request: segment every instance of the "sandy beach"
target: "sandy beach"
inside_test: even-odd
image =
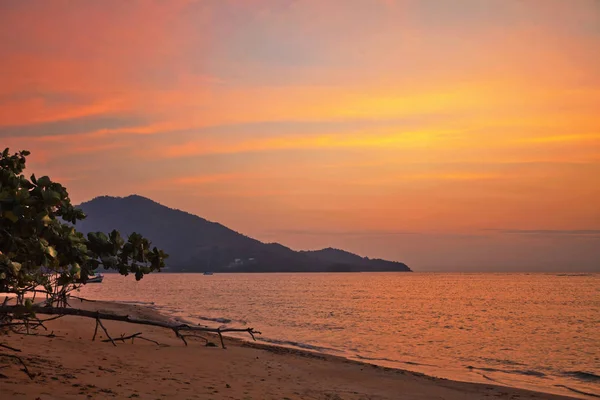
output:
[[[102,332],[92,341],[95,325],[94,319],[69,316],[47,323],[49,333],[54,333],[56,338],[8,335],[0,337],[0,342],[22,350],[19,354],[35,377],[30,380],[16,361],[4,357],[0,358],[0,399],[70,399],[93,398],[188,399],[477,399],[567,399],[559,396],[491,385],[456,382],[401,370],[389,369],[347,360],[342,358],[230,339],[226,339],[227,349],[206,346],[203,340],[191,340],[187,347],[168,329],[106,321],[105,325],[113,338],[140,332],[147,338],[158,341],[160,345],[142,340],[118,342],[116,347],[103,341],[106,337]],[[168,319],[148,307],[104,302],[77,304],[85,308],[130,315],[135,318]],[[208,338],[218,344],[217,338]]]

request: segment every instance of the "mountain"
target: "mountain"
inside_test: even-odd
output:
[[[401,263],[379,259],[371,259],[367,257],[362,257],[352,253],[343,250],[330,248],[314,251],[299,251],[321,262],[328,263],[332,265],[346,266],[351,265],[357,271],[367,270],[388,271],[398,271],[399,264],[406,266]]]
[[[277,243],[264,243],[234,231],[222,225],[183,211],[169,208],[151,200],[137,195],[133,195],[124,198],[103,196],[78,205],[88,217],[77,224],[77,229],[84,233],[101,231],[105,233],[117,228],[124,236],[136,231],[142,234],[170,255],[167,264],[170,272],[296,272],[377,271],[411,271],[404,263],[364,258],[341,250],[331,249],[298,252]]]

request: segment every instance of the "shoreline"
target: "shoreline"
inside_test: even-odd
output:
[[[477,382],[471,382],[441,377],[417,371],[377,364],[370,362],[357,360],[338,355],[320,352],[316,350],[305,349],[292,346],[278,345],[264,342],[259,339],[255,341],[224,335],[228,339],[236,345],[243,347],[258,349],[279,354],[293,354],[301,357],[312,358],[324,361],[331,361],[350,364],[354,364],[363,367],[368,367],[385,371],[406,374],[411,374],[415,376],[430,380],[452,383],[472,385],[493,386],[498,389],[511,389],[528,392],[542,396],[547,395],[567,399],[577,399],[577,398],[558,393],[539,391],[499,384],[495,382],[489,384]],[[600,395],[589,393],[561,385],[560,387],[572,392],[575,395],[581,395],[583,399],[592,398],[600,398]]]
[[[290,353],[320,359],[336,359],[343,362],[354,363],[364,366],[372,366],[386,370],[407,372],[425,377],[468,384],[491,385],[503,388],[509,388],[544,394],[580,398],[585,399],[600,398],[600,394],[592,393],[584,390],[580,390],[563,384],[548,386],[546,391],[544,388],[513,385],[501,382],[486,375],[487,368],[467,367],[470,371],[480,370],[482,379],[465,380],[451,374],[437,375],[428,368],[418,370],[418,366],[428,365],[409,361],[385,360],[364,358],[359,355],[352,356],[340,350],[297,342],[292,342],[268,339],[258,335],[254,341],[244,334],[233,335],[226,333],[222,335],[241,346],[261,349],[278,353]],[[148,303],[134,301],[130,302],[117,302],[116,303],[131,305],[139,305],[149,308],[159,314],[185,324],[215,327],[223,322],[217,319],[196,318],[192,320],[187,317],[176,315],[169,315],[168,311],[164,310],[154,302]],[[206,320],[217,323],[213,325],[205,325]],[[397,366],[404,363],[407,367]],[[505,372],[498,369],[496,372]]]
[[[190,341],[187,347],[168,330],[110,321],[104,323],[113,338],[142,331],[145,337],[159,342],[165,346],[139,340],[132,345],[130,341],[113,346],[100,340],[91,341],[95,321],[88,318],[68,316],[48,323],[48,329],[56,334],[55,338],[27,336],[0,336],[0,342],[24,350],[20,354],[32,372],[40,374],[31,382],[17,365],[4,358],[0,359],[0,365],[9,365],[0,369],[0,392],[12,393],[13,398],[32,398],[48,399],[93,397],[98,398],[121,398],[127,385],[134,388],[129,397],[152,398],[306,398],[351,399],[374,398],[381,399],[442,397],[446,399],[478,399],[492,396],[509,399],[557,399],[591,398],[580,394],[576,397],[533,391],[495,384],[471,383],[434,377],[418,372],[386,367],[333,355],[260,342],[248,341],[237,337],[225,336],[227,349],[206,347],[202,341]],[[145,319],[176,320],[149,307],[115,302],[77,302],[77,307],[123,314]],[[145,368],[145,373],[136,375],[132,383],[132,365]],[[189,391],[193,389],[204,394],[198,397]],[[219,344],[212,335],[203,335],[213,342]],[[207,384],[199,378],[208,378],[212,383]],[[65,374],[62,370],[72,370]]]

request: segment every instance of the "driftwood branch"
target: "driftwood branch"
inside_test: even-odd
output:
[[[139,332],[134,334],[126,336],[125,337],[123,333],[120,338],[115,338],[114,341],[120,341],[125,342],[125,340],[132,339],[132,343],[136,338],[139,339],[154,343],[159,346],[161,346],[159,342],[151,339],[146,338],[141,336],[143,332]],[[111,341],[110,339],[106,339],[101,342],[107,342]],[[161,345],[163,346],[167,346],[165,345]]]
[[[101,319],[98,317],[96,317],[96,332],[97,330],[98,325],[102,328],[110,342],[116,347],[116,344],[109,334],[107,330],[102,323]]]
[[[55,336],[52,332],[50,335],[44,335],[34,334],[29,331],[31,330],[35,330],[41,326],[45,331],[48,331],[47,327],[43,324],[46,322],[58,319],[63,317],[63,315],[58,315],[48,318],[44,319],[40,319],[36,317],[30,317],[32,316],[25,317],[17,322],[0,322],[0,328],[8,328],[12,331],[16,333],[31,335],[35,335],[44,336],[54,337]],[[21,332],[23,331],[18,328],[22,328],[26,329],[26,332]]]
[[[21,352],[21,350],[7,345],[5,344],[0,343],[0,347],[3,348],[16,352]]]
[[[34,374],[30,372],[27,366],[23,360],[18,356],[10,354],[2,353],[0,353],[0,357],[4,357],[14,359],[18,361],[23,367],[23,371],[26,373],[29,378],[33,380],[35,376]],[[0,348],[4,348],[15,352],[21,352],[21,350],[4,344],[0,343]]]
[[[96,300],[88,299],[72,295],[69,295],[69,299],[70,298],[76,299],[81,301],[79,302],[97,302]]]
[[[86,317],[95,319],[97,323],[94,335],[94,340],[97,333],[98,324],[102,328],[112,343],[116,345],[110,336],[100,320],[107,320],[131,323],[141,325],[160,327],[173,330],[177,337],[180,338],[187,346],[187,342],[181,332],[202,332],[218,334],[223,348],[226,348],[223,337],[223,333],[238,332],[243,332],[247,333],[255,340],[255,335],[261,333],[251,328],[213,328],[183,324],[175,324],[167,322],[132,318],[127,315],[122,315],[72,308],[61,307],[39,306],[28,309],[22,306],[17,305],[5,306],[0,306],[0,314],[32,312],[36,314],[41,314],[62,316],[66,315]]]
[[[18,356],[10,354],[2,353],[0,353],[0,357],[4,357],[14,359],[18,361],[23,367],[22,371],[23,370],[31,380],[33,380],[35,376],[35,374],[31,373],[27,367],[27,366],[23,360]]]

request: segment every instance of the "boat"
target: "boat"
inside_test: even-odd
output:
[[[96,274],[94,275],[89,277],[87,281],[87,283],[101,283],[103,280],[104,276],[101,274]]]

